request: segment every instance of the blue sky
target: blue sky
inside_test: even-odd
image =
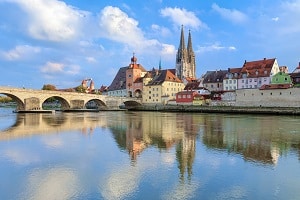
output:
[[[208,70],[225,69],[232,67],[241,67],[244,61],[259,60],[265,58],[277,58],[279,65],[288,66],[290,72],[294,70],[300,61],[300,27],[299,23],[300,15],[300,0],[255,0],[251,1],[231,0],[200,1],[196,0],[155,0],[149,1],[85,0],[0,0],[0,67],[1,71],[0,86],[22,87],[40,89],[45,84],[52,84],[59,88],[68,88],[78,86],[84,78],[92,78],[97,88],[103,85],[110,85],[119,68],[128,65],[134,51],[139,63],[147,70],[158,67],[160,58],[163,69],[170,68],[175,68],[175,61],[176,53],[179,43],[181,25],[184,25],[185,37],[187,42],[188,30],[192,33],[193,46],[196,56],[196,74],[198,78]]]

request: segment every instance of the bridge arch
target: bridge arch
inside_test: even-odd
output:
[[[138,98],[142,98],[142,91],[140,89],[136,89],[138,90],[135,90],[134,95],[134,97]]]
[[[124,102],[125,108],[129,108],[136,107],[142,105],[142,104],[138,102],[133,100],[128,100],[130,101],[126,101]]]
[[[13,100],[17,103],[17,107],[16,110],[24,110],[25,108],[25,103],[18,97],[12,94],[8,93],[0,93],[3,94],[11,98],[13,99],[11,100]]]
[[[70,105],[68,101],[64,98],[60,96],[55,96],[56,95],[52,96],[49,96],[43,99],[42,100],[42,106],[48,99],[53,98],[59,101],[61,105],[60,108],[61,110],[65,110],[70,109]]]
[[[94,98],[95,99],[91,99],[86,102],[85,107],[88,108],[92,108],[97,109],[106,108],[107,106],[102,100]],[[93,104],[92,102],[94,102],[94,106]]]

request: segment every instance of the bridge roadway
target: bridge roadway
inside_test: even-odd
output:
[[[76,130],[83,134],[93,134],[94,129],[97,127],[107,127],[108,122],[105,115],[101,115],[101,120],[99,120],[99,115],[91,113],[83,113],[76,115],[71,114],[62,112],[61,114],[48,114],[44,113],[38,114],[31,113],[17,114],[15,123],[10,126],[4,130],[0,130],[0,141],[11,140],[20,138],[29,137],[36,135],[56,133],[63,132],[67,132],[71,130]]]
[[[16,111],[18,112],[25,111],[23,112],[38,111],[43,111],[43,103],[48,99],[52,97],[60,101],[61,105],[61,110],[65,111],[70,110],[81,110],[86,109],[87,102],[94,101],[97,106],[98,110],[118,110],[120,105],[124,104],[127,106],[132,106],[141,104],[141,99],[136,98],[124,97],[116,97],[104,95],[93,94],[79,93],[75,92],[55,91],[43,90],[29,89],[0,86],[0,93],[10,97],[17,103]]]

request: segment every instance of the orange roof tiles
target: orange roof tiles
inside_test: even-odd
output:
[[[275,58],[271,59],[265,59],[256,61],[246,62],[246,60],[240,72],[240,78],[242,78],[242,75],[246,73],[248,78],[255,77],[263,77],[270,76],[271,71],[276,59]]]

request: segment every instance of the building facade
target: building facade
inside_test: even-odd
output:
[[[217,70],[215,71],[207,71],[205,75],[203,77],[203,86],[210,91],[223,91],[223,80],[225,77],[227,73],[227,70]]]
[[[149,82],[145,82],[143,89],[142,102],[146,104],[166,104],[170,100],[175,100],[176,96],[176,93],[183,90],[184,89],[184,85],[182,81],[177,77],[175,75],[171,70],[160,70],[155,74],[154,74],[153,78],[145,79]]]
[[[274,59],[267,59],[265,58],[262,60],[253,61],[249,62],[245,61],[245,62],[240,73],[238,81],[238,89],[244,89],[259,88],[263,85],[266,84],[270,84],[272,76],[276,74],[280,71],[279,66],[277,62],[277,59],[273,58]]]
[[[180,42],[178,50],[176,56],[176,75],[180,80],[189,79],[196,79],[196,75],[195,72],[196,68],[195,55],[194,51],[193,51],[191,34],[189,30],[188,43],[186,48],[185,44],[183,27],[182,25],[181,31]]]
[[[132,59],[131,57],[131,62],[128,67],[126,71],[126,86],[127,96],[130,97],[141,97],[142,93],[143,87],[142,83],[141,78],[144,77],[147,72],[142,65],[137,63],[137,58],[133,55]]]
[[[225,91],[229,91],[236,90],[238,87],[238,79],[241,69],[242,68],[228,68],[228,71],[223,80],[223,90]]]

